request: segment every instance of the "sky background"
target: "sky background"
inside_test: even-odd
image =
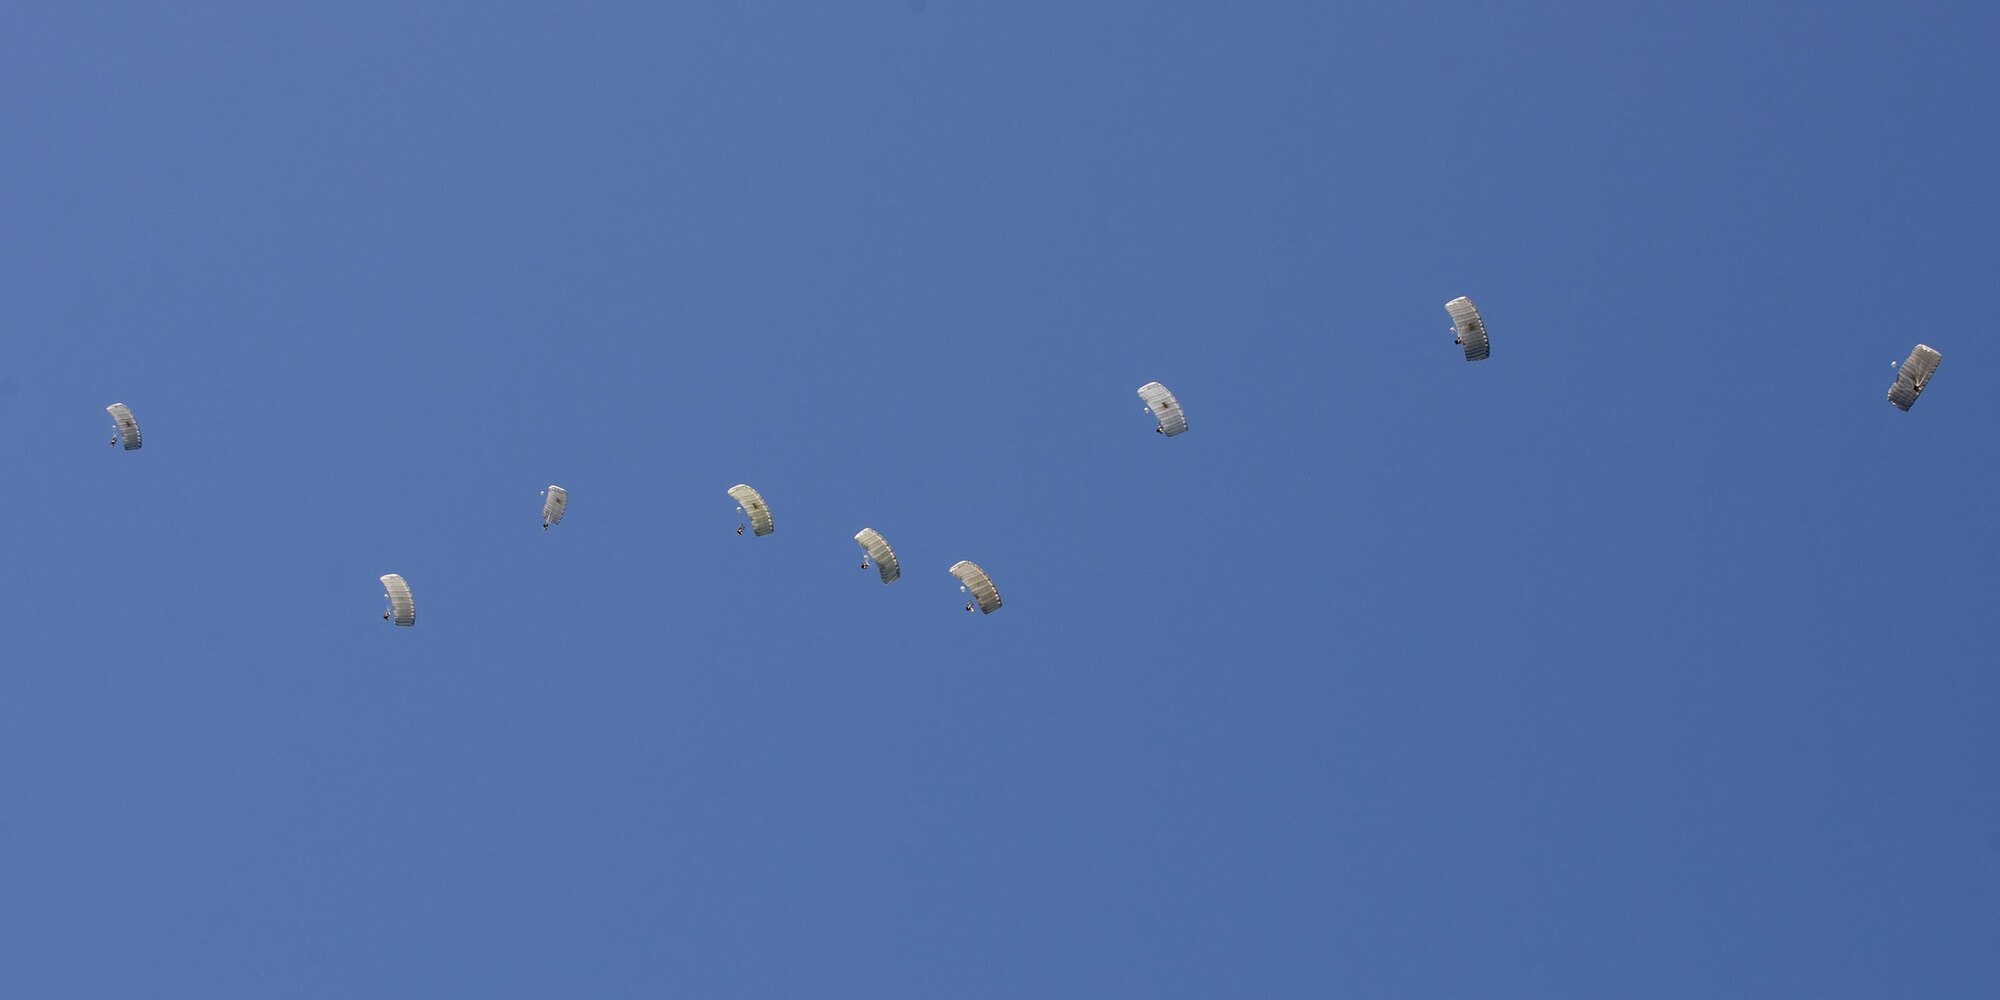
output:
[[[2000,791],[1994,338],[1981,334],[1996,269],[1994,6],[1966,3],[1224,5],[873,0],[832,4],[15,4],[0,14],[0,458],[15,486],[0,612],[0,993],[18,997],[1847,997],[1991,995],[2000,968]],[[1932,388],[1907,415],[1884,401],[1893,367],[1920,340],[1944,353]],[[1493,358],[1464,363],[1441,305],[1466,294],[1485,311]],[[1163,441],[1133,391],[1157,379],[1179,394],[1192,430]],[[990,571],[1006,607],[969,616],[946,567],[967,558]],[[767,496],[777,533],[740,538],[726,487],[746,481]],[[904,566],[891,587],[858,566],[858,528],[881,529]],[[418,626],[383,623],[379,575],[412,584]],[[145,429],[143,451],[114,450],[106,404],[127,401]],[[538,490],[571,490],[567,521],[543,533]]]

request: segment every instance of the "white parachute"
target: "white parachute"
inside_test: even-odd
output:
[[[1170,437],[1186,432],[1189,427],[1185,415],[1175,396],[1159,382],[1150,382],[1138,389],[1137,393],[1157,422],[1156,431]]]
[[[747,516],[756,536],[770,535],[774,530],[774,523],[768,506],[759,492],[748,485],[739,484],[728,489],[727,494],[738,503],[739,511]],[[742,525],[738,526],[738,533],[742,534]]]
[[[883,584],[893,583],[900,575],[899,563],[893,550],[880,533],[871,527],[865,527],[853,537],[865,553],[861,566],[865,568],[872,562],[878,570]]]
[[[1900,368],[1896,382],[1890,388],[1887,397],[1889,401],[1903,411],[1909,411],[1935,373],[1941,361],[1941,353],[1921,343],[1916,346]]]
[[[385,597],[390,601],[390,608],[384,612],[383,619],[392,621],[395,625],[405,627],[413,626],[415,622],[414,604],[411,590],[404,578],[396,573],[381,576],[380,580],[385,589]]]
[[[962,588],[972,594],[974,601],[967,604],[966,609],[971,612],[975,606],[983,614],[991,614],[1002,606],[1001,597],[987,573],[976,564],[962,560],[951,566],[949,572],[960,581]]]
[[[1488,336],[1481,316],[1477,308],[1469,298],[1461,296],[1446,303],[1445,307],[1454,324],[1455,342],[1463,347],[1466,360],[1470,362],[1484,360],[1489,357],[1490,347]]]
[[[128,451],[141,449],[142,438],[139,426],[130,408],[122,402],[115,402],[106,408],[113,419],[117,436],[112,439],[113,444],[123,443],[123,449]]]
[[[564,488],[551,484],[545,492],[545,501],[543,510],[544,526],[545,531],[551,525],[560,523],[565,513],[568,500],[567,492]]]

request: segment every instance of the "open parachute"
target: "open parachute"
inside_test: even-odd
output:
[[[745,484],[739,484],[727,490],[728,495],[735,500],[742,513],[748,517],[755,536],[763,536],[771,534],[774,530],[774,523],[768,506],[758,491]]]
[[[113,445],[122,442],[123,449],[128,451],[141,449],[142,438],[139,426],[130,408],[122,402],[115,402],[106,408],[113,419],[117,436],[112,440]]]
[[[1489,357],[1490,345],[1482,317],[1470,298],[1461,296],[1446,303],[1445,307],[1454,324],[1455,342],[1463,347],[1466,360],[1470,362],[1484,360]]]
[[[545,530],[551,525],[560,523],[566,511],[567,501],[567,491],[563,488],[553,484],[547,487],[543,512]]]
[[[962,560],[951,566],[949,572],[960,581],[963,587],[972,594],[978,609],[982,614],[990,614],[1001,607],[1002,602],[996,588],[987,573],[976,564]],[[966,610],[971,611],[974,605],[969,603]]]
[[[1887,397],[1889,401],[1903,411],[1909,411],[1934,375],[1941,361],[1941,353],[1920,342],[1914,349],[1900,368],[1896,382],[1891,386]]]
[[[886,584],[894,582],[900,575],[899,563],[893,550],[880,533],[871,527],[865,527],[853,537],[865,553],[865,558],[862,564],[864,568],[872,561],[879,572],[882,582]]]
[[[413,596],[410,588],[401,575],[392,573],[381,577],[380,580],[385,589],[385,597],[390,601],[390,607],[383,615],[384,619],[393,621],[394,625],[406,627],[413,626],[415,621]]]
[[[1159,382],[1150,382],[1138,389],[1137,393],[1157,421],[1156,431],[1170,437],[1186,432],[1189,427],[1185,415],[1175,396]]]

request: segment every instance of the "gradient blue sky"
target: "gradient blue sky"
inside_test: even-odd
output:
[[[0,992],[16,997],[1852,997],[1989,995],[2000,974],[1995,342],[1981,330],[1995,273],[1993,6],[1976,4],[1101,4],[874,0],[840,4],[17,4],[0,16],[0,459],[16,484],[0,623]],[[1945,355],[1932,389],[1908,415],[1884,402],[1895,362],[1922,340]],[[1464,363],[1441,304],[1466,293],[1487,313],[1493,359]],[[946,566],[969,557],[993,573],[1007,607],[968,616]],[[1193,430],[1161,440],[1133,392],[1155,378],[1179,393]],[[725,487],[744,480],[765,492],[778,533],[739,539]],[[899,549],[905,578],[882,587],[850,539],[872,524]],[[417,628],[384,624],[377,576],[396,571],[415,588]],[[147,433],[140,453],[107,448],[109,402],[129,402]],[[544,534],[538,489],[570,488],[569,520]]]

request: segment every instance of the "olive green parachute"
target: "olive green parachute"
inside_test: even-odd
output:
[[[383,613],[384,619],[393,621],[395,625],[406,627],[413,626],[415,621],[414,605],[412,591],[402,576],[392,573],[381,577],[380,580],[385,589],[385,597],[390,601],[390,608]]]
[[[142,447],[142,437],[138,423],[129,407],[121,402],[116,402],[106,408],[113,419],[117,437],[112,440],[114,444],[122,442],[124,451],[137,450]]]
[[[1918,344],[1900,368],[1897,379],[1888,392],[1888,400],[1903,411],[1909,411],[1935,373],[1941,361],[1941,354],[1927,345]]]
[[[1463,346],[1466,361],[1478,361],[1488,359],[1490,351],[1489,339],[1480,313],[1469,298],[1461,296],[1444,305],[1454,324],[1455,342]]]
[[[893,550],[880,533],[871,527],[863,529],[854,536],[855,541],[860,545],[866,556],[862,564],[864,569],[871,560],[879,572],[882,582],[886,584],[894,582],[900,575],[899,563]]]
[[[1185,415],[1175,396],[1159,382],[1150,382],[1136,390],[1139,396],[1157,421],[1156,431],[1170,437],[1186,432],[1189,427]]]
[[[727,489],[728,495],[737,502],[739,509],[749,518],[755,536],[763,536],[771,534],[774,530],[774,523],[768,506],[759,492],[748,485],[740,484]]]
[[[949,572],[961,582],[963,589],[970,591],[974,598],[978,609],[983,614],[989,614],[999,609],[1003,603],[997,590],[987,573],[973,562],[963,560],[951,565]],[[973,605],[968,603],[967,610],[972,610]]]

